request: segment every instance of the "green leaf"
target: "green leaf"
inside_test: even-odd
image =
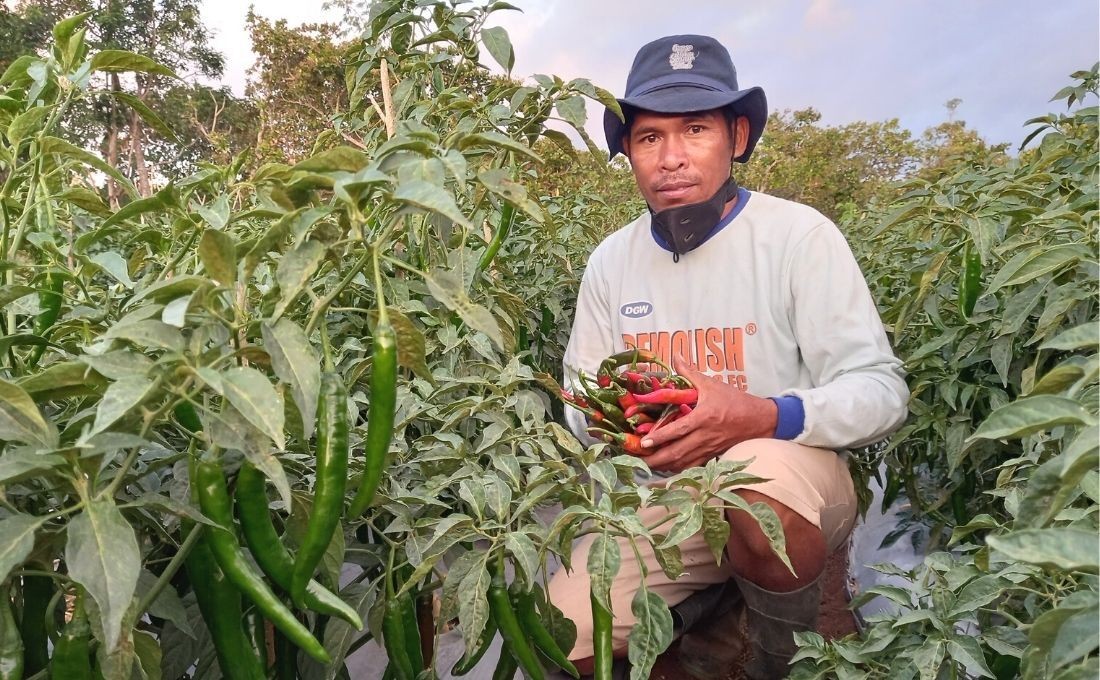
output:
[[[1083,257],[1088,257],[1087,252],[1082,252],[1082,246],[1075,244],[1052,247],[1037,247],[1013,257],[995,276],[986,292],[992,293],[1006,286],[1019,285],[1078,262]]]
[[[101,228],[116,224],[137,216],[147,213],[161,211],[168,207],[177,206],[177,199],[175,187],[169,184],[151,197],[139,199],[131,202],[124,206],[101,224]]]
[[[610,599],[610,590],[621,563],[621,557],[619,544],[615,538],[606,533],[597,534],[589,549],[587,567],[590,578],[591,596],[608,611],[613,612]]]
[[[22,563],[30,554],[35,544],[35,533],[45,519],[24,514],[14,514],[0,520],[0,580],[6,581],[11,571]]]
[[[47,422],[29,394],[23,387],[0,379],[0,440],[14,441],[51,448],[57,445],[57,432]]]
[[[952,659],[965,667],[969,677],[994,677],[993,673],[986,664],[982,648],[974,637],[953,636],[947,643],[947,653]]]
[[[299,245],[289,252],[280,260],[276,273],[276,277],[280,287],[280,300],[274,312],[276,318],[281,316],[309,283],[324,260],[326,249],[324,245],[315,240],[307,240]]]
[[[185,345],[183,336],[179,329],[158,320],[146,319],[139,321],[112,326],[102,337],[106,339],[120,339],[129,341],[144,347],[165,349],[174,352],[182,352]]]
[[[506,30],[502,26],[486,27],[481,32],[481,40],[493,59],[509,74],[514,66],[515,58],[514,50]]]
[[[81,514],[72,519],[67,528],[67,539],[64,558],[72,579],[83,586],[98,606],[103,627],[105,647],[109,653],[115,650],[123,633],[121,629],[123,619],[137,585],[140,573],[141,557],[134,530],[115,505],[113,499],[89,500]]]
[[[120,254],[112,250],[96,253],[90,260],[100,267],[113,278],[127,288],[132,289],[135,284],[129,275],[127,262]]]
[[[45,454],[23,448],[7,451],[0,459],[0,485],[13,484],[33,476],[38,477],[46,477],[45,473],[66,463],[64,458],[56,454]]]
[[[95,420],[90,433],[94,434],[104,431],[120,419],[146,401],[155,388],[157,383],[153,380],[144,376],[131,376],[119,380],[111,384],[107,389],[97,407]]]
[[[660,596],[643,588],[636,592],[631,605],[631,609],[637,621],[628,635],[628,656],[631,666],[631,680],[644,680],[649,678],[657,657],[669,647],[673,638],[673,619],[668,606]]]
[[[563,98],[556,102],[555,107],[559,115],[567,122],[575,128],[579,129],[583,128],[587,120],[585,101],[583,97],[577,95]]]
[[[55,154],[72,159],[101,171],[108,175],[118,183],[130,197],[138,196],[138,192],[129,179],[112,166],[97,156],[64,140],[54,137],[43,137],[40,144],[40,148],[43,153]]]
[[[443,215],[452,221],[467,228],[472,230],[472,225],[456,204],[453,196],[441,186],[419,179],[411,179],[399,183],[392,195],[393,200]]]
[[[465,151],[472,147],[483,145],[507,150],[519,153],[541,163],[542,159],[534,150],[520,142],[501,133],[489,131],[472,134],[463,135],[456,140],[456,148],[461,151]]]
[[[172,142],[179,143],[179,139],[173,130],[143,101],[135,95],[121,91],[112,91],[111,95],[133,109],[147,125],[165,139]]]
[[[146,631],[136,630],[133,635],[134,652],[145,680],[162,680],[161,666],[162,660],[162,650],[156,637]]]
[[[233,286],[237,281],[236,240],[226,232],[215,229],[206,229],[200,239],[197,250],[199,256],[203,263],[205,271],[211,278],[226,286]]]
[[[968,440],[987,439],[1019,438],[1063,424],[1076,425],[1092,425],[1097,419],[1075,400],[1053,395],[1040,395],[1018,399],[997,409],[982,423]]]
[[[264,322],[260,328],[264,339],[264,347],[271,359],[273,369],[279,379],[291,386],[294,400],[302,417],[304,436],[308,440],[314,432],[320,383],[320,369],[319,360],[302,328],[286,318],[277,321],[274,325]]]
[[[920,680],[936,680],[939,676],[945,653],[945,647],[943,639],[928,639],[917,649],[911,653],[911,659],[919,674]]]
[[[369,158],[366,153],[359,149],[348,146],[339,146],[327,150],[310,157],[298,163],[291,168],[292,171],[309,172],[334,172],[339,171],[355,173],[368,164]]]
[[[725,516],[725,511],[721,508],[708,505],[703,507],[702,514],[702,526],[704,538],[715,560],[719,565],[723,560],[731,530]]]
[[[463,634],[466,638],[468,647],[475,642],[488,621],[489,613],[487,594],[490,577],[483,561],[473,565],[462,578],[458,591],[458,611],[459,619],[462,623]]]
[[[3,308],[12,302],[33,293],[37,293],[38,289],[34,287],[25,285],[17,285],[13,284],[9,285],[0,286],[0,308]]]
[[[457,313],[470,328],[484,333],[500,350],[504,352],[504,342],[498,323],[488,309],[472,301],[467,295],[459,277],[452,271],[439,269],[430,275],[424,275],[430,294],[449,309]]]
[[[703,514],[701,504],[692,502],[685,511],[680,511],[661,545],[662,548],[678,545],[700,531],[703,525]]]
[[[1100,325],[1093,321],[1069,329],[1062,332],[1040,345],[1040,349],[1052,349],[1070,351],[1089,348],[1096,348],[1100,343]]]
[[[986,606],[1000,597],[1010,583],[1004,579],[994,575],[984,575],[969,582],[959,591],[955,603],[947,616],[962,618]]]
[[[781,522],[773,509],[765,503],[761,502],[751,503],[750,512],[757,520],[763,533],[768,539],[772,549],[775,553],[794,575],[794,571],[785,549],[786,544]]]
[[[93,70],[103,72],[138,72],[177,78],[174,72],[165,66],[148,57],[123,50],[101,50],[91,57],[91,65]]]
[[[990,546],[1013,559],[1047,568],[1063,571],[1080,571],[1097,574],[1100,560],[1100,535],[1093,532],[1067,528],[1047,528],[1014,531],[1001,536],[990,536],[987,540]]]
[[[52,109],[42,106],[33,108],[15,117],[8,126],[6,134],[13,147],[18,146],[20,142],[32,135],[41,128]]]
[[[522,574],[526,582],[530,584],[535,582],[538,574],[539,561],[537,548],[531,539],[527,534],[518,532],[508,532],[505,538],[505,546],[514,558],[514,564],[518,574]]]
[[[225,396],[241,415],[272,440],[279,449],[285,448],[283,431],[284,423],[284,413],[282,400],[265,375],[250,367],[232,367],[222,372]]]
[[[274,455],[269,438],[259,429],[249,421],[232,405],[227,405],[217,414],[203,408],[202,416],[203,426],[213,443],[226,449],[240,451],[248,462],[262,472],[275,487],[281,499],[287,508],[297,508],[299,504],[294,503],[286,473],[278,458]],[[227,391],[224,381],[219,378],[223,391]],[[281,401],[279,407],[279,415],[283,414]]]

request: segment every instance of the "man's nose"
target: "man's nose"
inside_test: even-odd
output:
[[[661,154],[660,158],[662,170],[676,170],[685,166],[687,162],[687,157],[685,147],[681,139],[675,136],[669,136],[664,141],[661,147]]]

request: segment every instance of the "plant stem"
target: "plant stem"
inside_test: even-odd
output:
[[[318,323],[334,300],[338,297],[367,263],[368,260],[371,256],[371,251],[363,254],[334,289],[329,292],[315,307],[305,329],[305,333],[308,337],[316,328]]]
[[[184,562],[203,531],[203,525],[197,523],[193,530],[188,533],[187,537],[152,587],[138,603],[137,616],[141,616],[155,601],[170,582]]]

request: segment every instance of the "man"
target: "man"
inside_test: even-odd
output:
[[[734,66],[726,49],[709,36],[682,35],[662,38],[641,47],[631,69],[621,104],[627,122],[606,111],[605,131],[612,158],[621,151],[628,159],[650,211],[604,240],[591,255],[580,289],[575,320],[564,361],[567,381],[583,370],[591,376],[604,356],[633,346],[657,351],[699,387],[699,402],[692,414],[650,433],[642,442],[649,468],[665,474],[704,464],[713,457],[753,461],[746,470],[769,480],[737,491],[746,501],[768,503],[781,519],[795,576],[778,560],[752,516],[729,511],[728,560],[717,566],[700,535],[680,545],[687,575],[669,581],[650,552],[645,554],[648,587],[674,606],[695,592],[732,578],[744,604],[727,617],[728,639],[736,636],[735,618],[744,615],[753,659],[746,671],[755,678],[784,677],[795,649],[793,633],[814,627],[821,593],[821,578],[827,555],[846,541],[856,516],[856,499],[842,451],[876,441],[898,427],[906,417],[908,392],[865,281],[843,236],[829,220],[809,207],[738,188],[730,178],[732,162],[747,162],[767,120],[766,98],[760,87],[739,90]],[[592,667],[586,541],[574,550],[572,572],[558,571],[550,585],[550,597],[578,626],[578,641],[572,655],[580,668]],[[626,655],[626,636],[634,622],[629,606],[642,573],[624,548],[624,562],[612,590],[615,654]],[[731,662],[719,653],[731,640],[708,646],[705,634],[688,635],[681,641],[681,656],[699,674],[725,675]],[[586,423],[579,413],[569,413],[571,427],[583,439]],[[661,518],[648,509],[644,524]]]

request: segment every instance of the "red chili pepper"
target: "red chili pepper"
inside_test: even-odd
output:
[[[597,428],[591,427],[587,429],[590,435],[601,437],[606,443],[617,443],[627,452],[633,454],[640,454],[644,452],[641,443],[641,437],[633,433],[615,433]]]
[[[652,431],[655,426],[655,423],[651,421],[641,423],[635,427],[635,434],[640,435],[644,435]]]
[[[611,387],[612,379],[610,375],[604,373],[600,373],[597,377],[597,383],[600,387],[604,388]]]
[[[649,380],[651,388],[651,391],[654,390],[660,389],[666,386],[666,381],[656,375],[650,375]]]
[[[695,404],[698,400],[698,393],[697,389],[675,389],[665,388],[647,394],[634,396],[638,402],[649,404]]]
[[[619,406],[623,409],[625,415],[630,415],[625,413],[630,408],[637,405],[637,401],[633,393],[627,391],[627,393],[619,397],[618,402]]]
[[[637,432],[637,426],[642,424],[655,422],[655,418],[644,412],[640,412],[633,415],[627,419],[628,424],[632,426]]]
[[[638,414],[641,408],[641,404],[635,403],[624,409],[623,414],[625,418],[630,418]]]
[[[680,415],[685,416],[689,414],[693,411],[693,406],[686,404],[679,404],[679,411]]]

